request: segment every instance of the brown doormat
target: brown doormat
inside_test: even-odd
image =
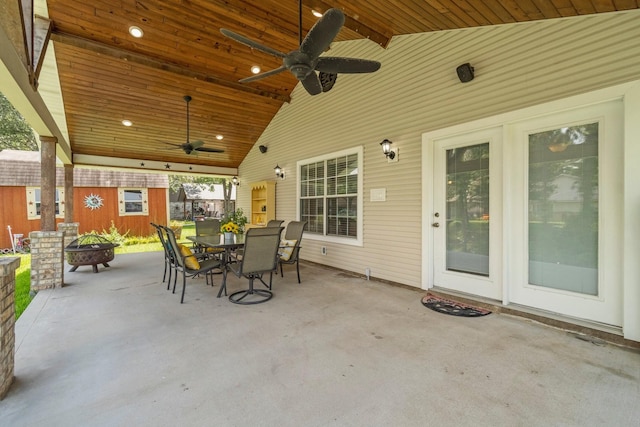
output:
[[[463,317],[477,317],[484,316],[491,313],[491,311],[481,308],[472,306],[462,303],[442,298],[429,293],[422,298],[421,302],[424,306],[432,310],[445,314]]]

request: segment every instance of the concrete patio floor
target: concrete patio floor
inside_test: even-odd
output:
[[[433,426],[464,425],[503,426],[636,426],[640,424],[640,352],[596,340],[577,339],[576,334],[497,312],[481,318],[459,318],[430,311],[419,302],[425,291],[401,288],[305,263],[301,264],[302,285],[297,285],[295,269],[285,267],[285,277],[274,276],[274,299],[256,306],[236,306],[224,298],[216,298],[221,276],[215,276],[215,287],[207,287],[202,279],[189,279],[184,304],[161,283],[163,257],[161,253],[118,255],[109,268],[94,274],[89,266],[72,273],[65,270],[65,287],[40,292],[16,324],[15,382],[6,398],[0,402],[0,426]],[[229,275],[229,291],[244,288],[248,282]]]

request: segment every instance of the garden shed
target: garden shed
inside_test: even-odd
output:
[[[74,222],[79,223],[78,233],[108,230],[112,222],[122,234],[127,232],[131,235],[152,235],[149,222],[167,223],[168,189],[168,178],[166,174],[132,172],[114,169],[102,169],[74,168],[73,177]],[[40,230],[40,152],[4,150],[0,152],[0,192],[3,202],[0,206],[0,224],[4,228],[0,235],[0,248],[11,248],[11,241],[7,226],[10,226],[13,233],[28,236],[29,232]],[[63,222],[65,209],[64,196],[64,169],[61,164],[56,171],[56,223]]]

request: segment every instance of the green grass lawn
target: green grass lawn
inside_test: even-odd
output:
[[[2,255],[8,257],[21,257],[20,265],[16,272],[15,305],[16,321],[27,307],[33,298],[30,292],[30,278],[31,254],[12,254],[10,255]],[[163,249],[159,240],[154,242],[135,244],[130,245],[126,244],[120,246],[115,249],[115,254],[121,254],[162,251]],[[195,226],[193,222],[185,222],[183,226],[180,242],[188,242],[187,237],[195,234]],[[146,240],[133,237],[130,239]]]

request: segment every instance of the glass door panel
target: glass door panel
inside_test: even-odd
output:
[[[446,270],[489,276],[489,143],[473,145],[446,150],[447,163],[446,168],[447,191],[446,198]]]
[[[502,299],[502,235],[501,231],[502,213],[502,128],[489,128],[433,140],[434,159],[433,170],[433,210],[430,214],[430,233],[433,237],[433,285],[439,287],[498,300]]]
[[[529,273],[529,284],[590,295],[598,295],[598,122],[575,126],[559,128],[529,135],[528,194]]]

